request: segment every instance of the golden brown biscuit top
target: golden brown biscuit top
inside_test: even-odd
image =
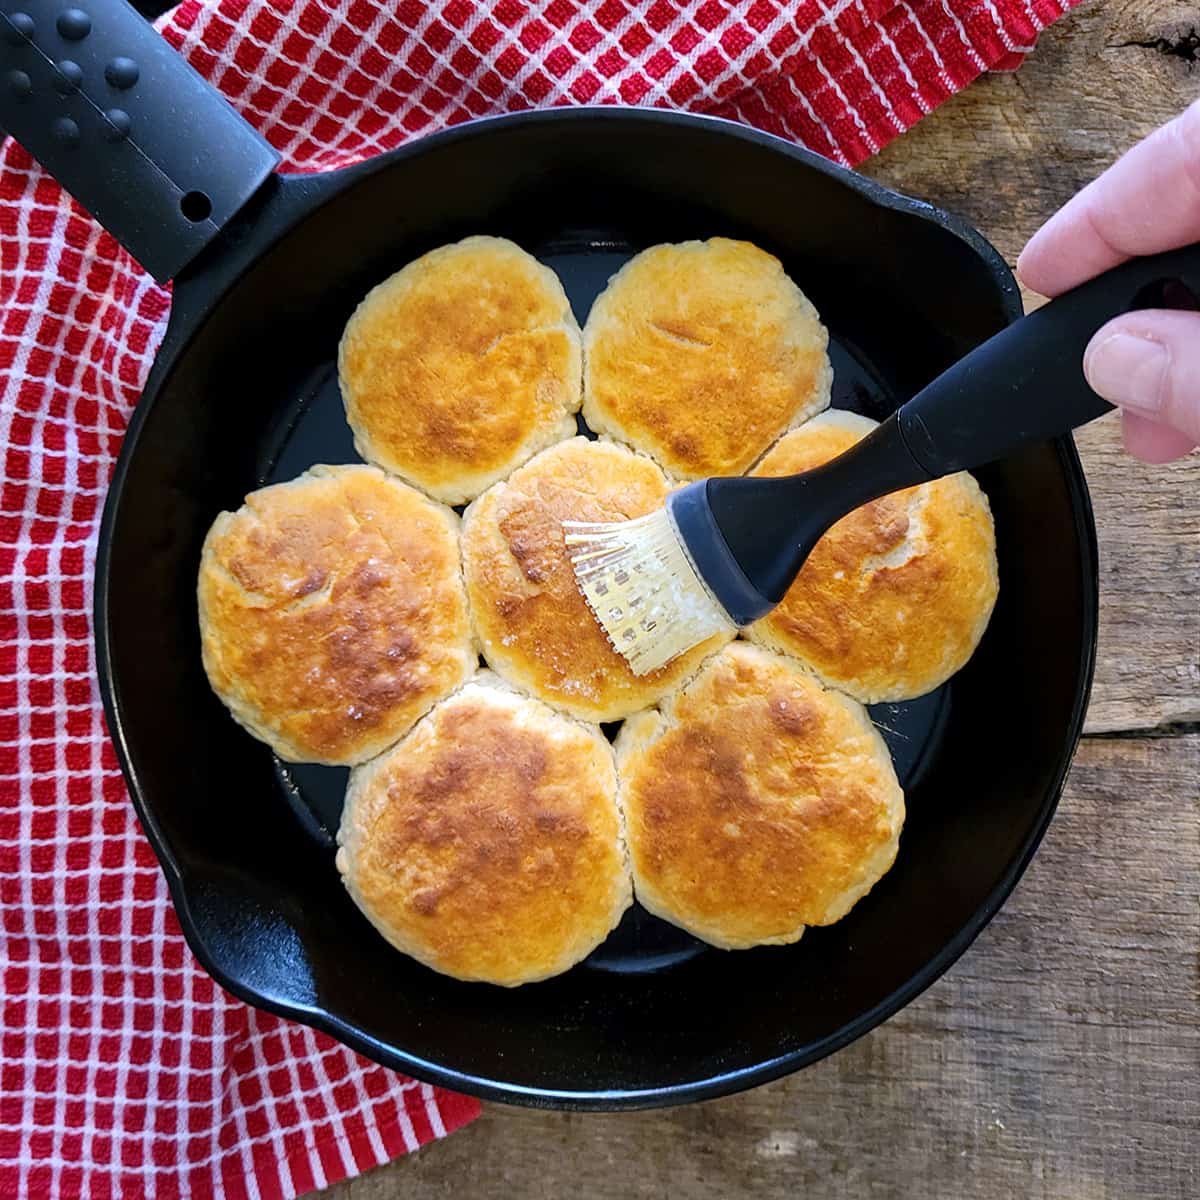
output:
[[[219,516],[205,543],[198,582],[204,661],[213,687],[243,724],[291,760],[338,763],[361,761],[391,744],[429,707],[468,676],[475,662],[459,565],[456,517],[451,511],[372,467],[317,467],[296,480],[252,493],[238,512]]]
[[[800,657],[827,681],[868,702],[909,698],[931,690],[966,662],[986,626],[998,589],[993,527],[986,498],[969,475],[960,474],[880,498],[840,520],[818,543],[782,603],[749,631],[753,639]],[[755,475],[784,475],[814,468],[846,450],[873,428],[873,421],[833,411],[784,436],[755,469]]]
[[[617,521],[647,514],[662,506],[670,486],[660,469],[649,459],[612,444],[575,438],[548,449],[477,500],[466,513],[463,544],[465,573],[475,627],[490,665],[502,675],[580,717],[602,721],[615,720],[651,702],[690,672],[721,640],[710,640],[660,670],[638,677],[611,645],[579,591],[563,536],[562,521]]]
[[[651,247],[626,264],[596,302],[585,326],[585,417],[592,428],[619,438],[654,456],[671,472],[683,478],[742,473],[789,425],[827,406],[831,374],[826,350],[827,334],[817,314],[774,257],[748,243],[715,237],[709,241]]]
[[[643,713],[625,724],[616,747],[637,894],[647,906],[720,945],[737,946],[796,939],[804,925],[829,923],[839,918],[892,863],[903,818],[903,798],[886,749],[860,705],[822,687],[788,660],[740,641],[729,645],[706,664],[698,677],[664,705],[663,713]]]
[[[513,984],[552,974],[584,954],[608,932],[629,900],[630,890],[615,796],[616,782],[611,750],[599,734],[530,700],[473,683],[437,707],[398,747],[354,774],[341,836],[340,863],[352,892],[385,935],[432,966],[457,976]]]
[[[453,504],[469,499],[534,450],[574,430],[569,416],[580,407],[580,335],[558,278],[514,244],[498,238],[476,237],[427,253],[372,290],[348,322],[339,350],[339,372],[348,418],[363,456]]]

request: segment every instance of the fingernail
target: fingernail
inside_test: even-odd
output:
[[[1160,342],[1148,338],[1122,333],[1115,333],[1090,347],[1085,356],[1084,372],[1090,386],[1103,398],[1114,404],[1148,414],[1158,413],[1161,409],[1165,380],[1169,364],[1169,352]]]

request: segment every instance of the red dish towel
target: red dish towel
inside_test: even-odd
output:
[[[0,152],[0,905],[3,1022],[0,1028],[0,1197],[290,1197],[354,1174],[457,1128],[476,1114],[477,1105],[368,1063],[324,1036],[247,1008],[224,993],[200,970],[181,937],[159,869],[133,817],[97,704],[90,626],[90,591],[99,512],[121,438],[165,325],[170,299],[10,140]],[[162,20],[162,33],[280,149],[290,170],[321,170],[346,165],[417,135],[473,116],[547,104],[621,101],[685,107],[747,121],[850,165],[864,159],[985,70],[1013,66],[1073,0],[701,0],[601,0],[189,0]]]

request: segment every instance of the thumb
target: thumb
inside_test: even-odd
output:
[[[1185,456],[1196,446],[1193,439],[1165,425],[1158,424],[1126,408],[1122,414],[1122,429],[1125,448],[1133,456],[1149,464],[1168,463]]]
[[[1172,439],[1180,455],[1200,442],[1200,313],[1169,310],[1148,310],[1126,314],[1107,323],[1092,339],[1084,356],[1084,373],[1091,387],[1105,399],[1122,408],[1129,416],[1143,418],[1135,426],[1149,422],[1175,431],[1180,437]],[[1129,447],[1137,453],[1136,442]],[[1151,456],[1161,460],[1161,452]]]

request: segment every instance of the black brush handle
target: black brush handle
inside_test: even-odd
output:
[[[1096,332],[1111,319],[1132,310],[1155,307],[1194,307],[1200,294],[1200,244],[1129,261],[1076,288],[1020,320],[975,349],[907,403],[896,414],[908,449],[931,478],[974,468],[1025,447],[1068,433],[1113,409],[1093,391],[1085,379],[1082,366],[1085,349]]]
[[[963,470],[971,470],[1024,448],[1066,434],[1113,409],[1087,385],[1082,366],[1085,349],[1096,332],[1112,318],[1142,308],[1200,308],[1200,244],[1126,262],[1056,299],[987,340],[931,383],[864,439],[827,464],[799,475],[771,478],[716,478],[694,483],[671,499],[675,523],[704,579],[736,624],[746,625],[779,603],[817,541],[834,522],[877,497]]]
[[[207,245],[275,168],[279,155],[123,0],[0,0],[0,126],[6,129],[161,282],[172,278]]]

